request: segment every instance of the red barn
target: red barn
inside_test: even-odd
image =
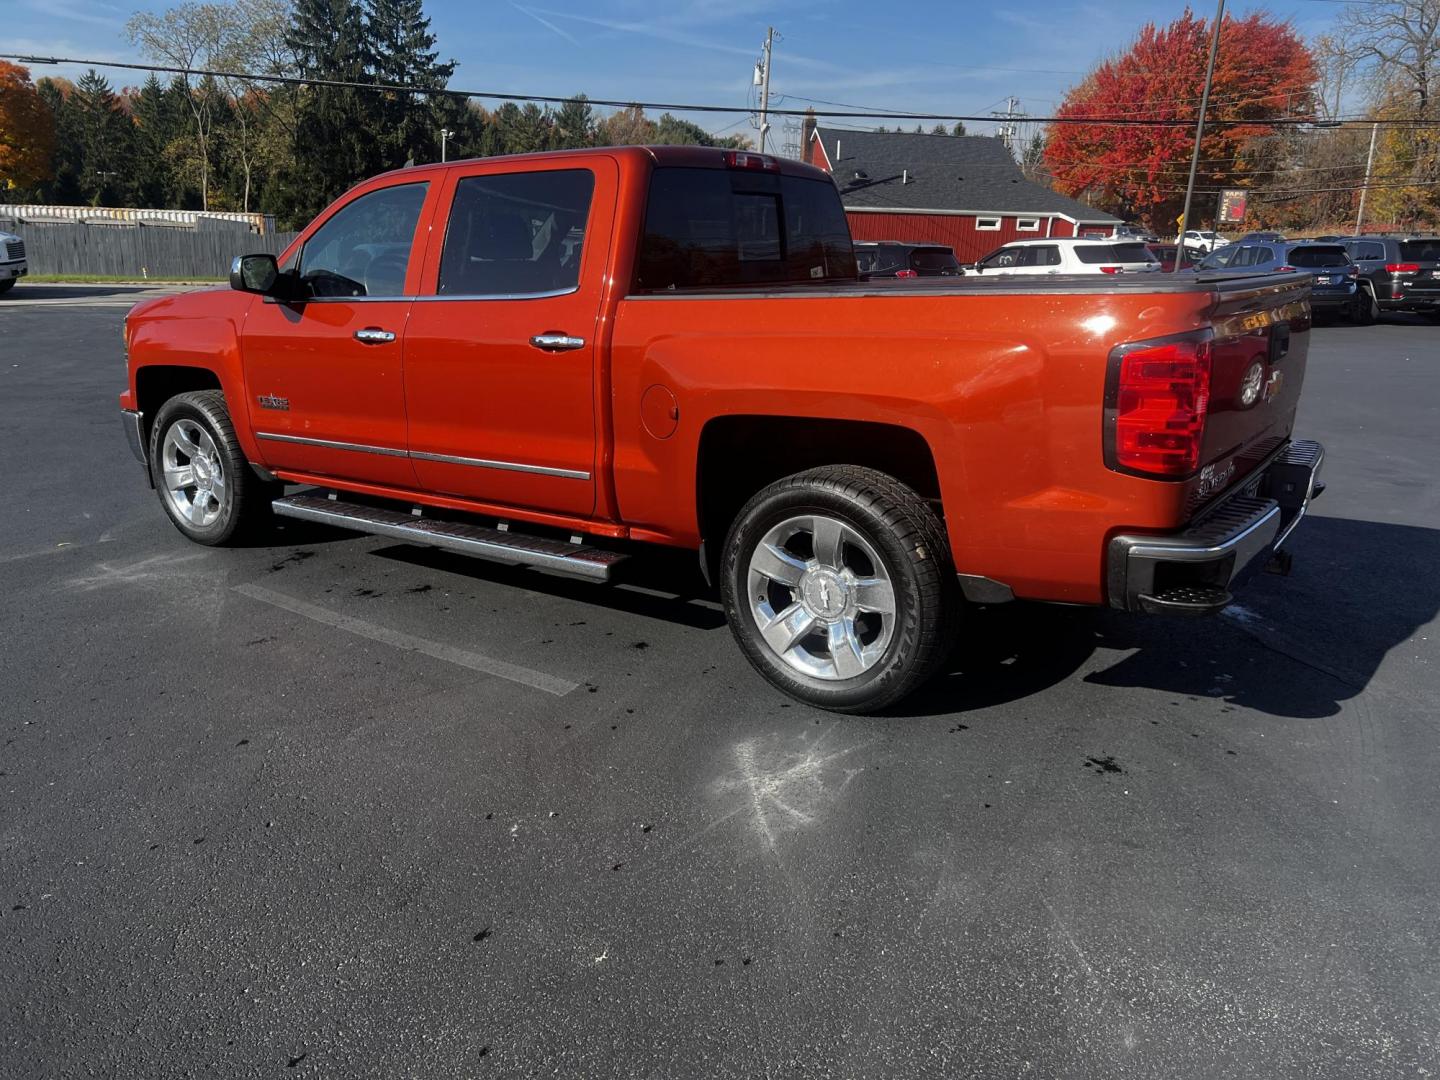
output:
[[[993,137],[864,132],[807,125],[808,135],[803,159],[830,172],[838,185],[854,239],[943,244],[952,248],[962,263],[973,262],[1011,240],[1082,235],[1110,236],[1120,220],[1027,179],[1001,140]]]

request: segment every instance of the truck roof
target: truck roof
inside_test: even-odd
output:
[[[374,179],[403,175],[410,177],[422,174],[436,174],[482,162],[522,163],[532,161],[551,162],[606,157],[645,159],[659,166],[718,169],[744,167],[731,163],[735,157],[764,162],[764,171],[832,182],[830,174],[817,167],[794,160],[767,154],[691,145],[632,145],[549,151],[464,159],[406,167],[379,174]]]

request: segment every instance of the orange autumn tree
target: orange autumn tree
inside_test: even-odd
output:
[[[1172,234],[1182,205],[1210,41],[1211,25],[1188,10],[1165,28],[1147,23],[1128,51],[1101,64],[1067,95],[1056,117],[1184,120],[1171,127],[1133,127],[1072,124],[1051,124],[1044,159],[1058,190],[1073,197],[1082,197],[1123,217],[1139,217],[1161,232]],[[1197,204],[1208,223],[1218,187],[1247,186],[1268,174],[1277,159],[1274,119],[1312,117],[1316,69],[1310,51],[1289,24],[1258,12],[1238,19],[1227,17],[1222,25],[1207,119],[1207,127],[1201,148]]]
[[[0,60],[0,191],[31,188],[49,177],[55,137],[54,118],[31,82],[28,69]]]

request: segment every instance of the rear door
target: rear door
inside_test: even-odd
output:
[[[409,416],[409,450],[422,487],[479,501],[582,515],[591,513],[595,501],[596,435],[595,359],[600,332],[599,317],[618,188],[618,167],[612,158],[517,165],[492,160],[458,168],[449,175],[420,295],[416,299],[406,332],[405,392]]]

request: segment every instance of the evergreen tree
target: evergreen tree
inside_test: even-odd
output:
[[[580,94],[566,100],[554,115],[554,147],[558,149],[569,148],[582,148],[594,145],[595,125],[593,110],[584,94]]]
[[[179,205],[180,193],[173,173],[168,166],[166,151],[171,141],[184,135],[185,117],[177,107],[172,95],[153,72],[131,101],[131,111],[136,127],[135,137],[136,159],[134,178],[134,192],[139,206],[160,208]]]
[[[959,121],[956,121],[953,126],[950,133],[954,136],[963,136],[967,134],[966,128],[963,122]]]
[[[41,185],[39,197],[42,202],[61,205],[71,205],[80,202],[79,178],[83,163],[81,159],[76,118],[69,100],[74,88],[65,80],[46,77],[39,80],[36,85],[37,93],[54,116],[56,134],[51,179]]]
[[[135,141],[134,123],[123,109],[107,81],[92,69],[81,78],[68,102],[73,120],[73,133],[78,149],[80,165],[78,179],[79,195],[90,205],[128,205],[134,187]]]
[[[305,220],[357,181],[377,171],[378,154],[369,92],[353,87],[311,86],[304,88],[298,104],[290,169],[277,185],[278,210],[288,221]],[[357,0],[297,0],[286,44],[293,53],[298,74],[306,78],[363,83],[369,81],[365,66],[365,23]]]
[[[398,167],[407,160],[424,161],[438,159],[439,130],[446,118],[453,118],[453,112],[440,106],[446,95],[426,95],[422,91],[444,89],[454,70],[455,62],[439,63],[429,19],[424,14],[422,0],[364,0],[363,62],[374,82],[415,88],[419,93],[389,90],[372,94],[373,126],[382,167]]]

